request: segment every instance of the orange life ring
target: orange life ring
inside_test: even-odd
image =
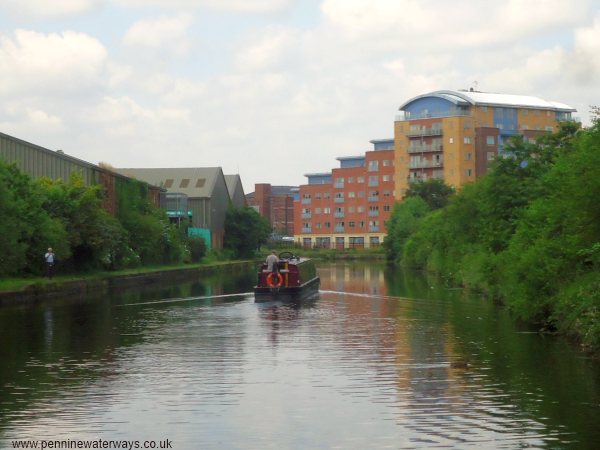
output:
[[[272,272],[267,275],[266,279],[267,285],[271,288],[276,288],[281,286],[283,282],[283,276],[278,272]],[[276,277],[277,281],[275,284],[273,277]]]

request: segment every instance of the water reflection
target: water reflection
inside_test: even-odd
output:
[[[364,448],[597,448],[600,441],[598,416],[600,401],[599,363],[581,357],[563,341],[523,332],[500,307],[471,294],[451,288],[431,277],[391,273],[377,264],[332,264],[319,267],[322,292],[309,303],[254,303],[251,289],[255,276],[253,269],[237,274],[222,274],[182,283],[107,293],[96,299],[67,299],[25,307],[0,309],[0,448],[7,448],[11,439],[65,438],[70,439],[172,439],[176,448],[263,449]]]

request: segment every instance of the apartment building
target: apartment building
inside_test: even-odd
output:
[[[497,157],[505,154],[505,144],[511,136],[521,135],[533,141],[540,134],[555,131],[559,121],[571,120],[571,114],[577,110],[568,105],[527,96],[479,92],[471,89],[467,91],[442,90],[420,95],[405,102],[399,109],[401,113],[396,119],[394,127],[396,198],[401,201],[412,182],[434,178],[438,178],[457,188],[485,174],[489,166]]]
[[[381,245],[386,234],[386,222],[390,215],[394,202],[394,139],[371,140],[374,149],[358,156],[338,157],[339,167],[333,168],[330,172],[307,174],[308,183],[299,187],[299,197],[295,204],[295,241],[306,247],[341,248],[366,248]]]

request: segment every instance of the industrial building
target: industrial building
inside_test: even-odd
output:
[[[222,248],[223,244],[225,217],[230,201],[237,207],[245,205],[245,198],[239,175],[225,176],[220,166],[207,168],[119,168],[115,170],[124,175],[147,182],[165,189],[167,193],[165,196],[167,213],[174,221],[184,217],[190,220],[191,226],[188,230],[189,234],[203,237],[210,248]]]
[[[67,181],[75,174],[81,176],[86,186],[100,184],[103,188],[103,208],[115,216],[118,209],[117,194],[120,183],[140,183],[110,169],[87,162],[66,154],[60,150],[54,151],[5,134],[0,132],[0,157],[9,163],[14,163],[23,172],[35,179],[45,177],[55,180]],[[160,195],[163,190],[159,187],[150,185],[144,182],[142,183],[148,191],[149,198],[156,206],[160,206]]]

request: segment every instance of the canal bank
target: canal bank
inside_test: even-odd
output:
[[[150,269],[144,272],[120,273],[105,273],[85,275],[78,277],[58,277],[53,280],[43,279],[37,279],[19,288],[4,290],[0,291],[0,306],[21,303],[33,303],[45,300],[49,300],[61,296],[84,296],[117,290],[139,285],[143,286],[189,280],[200,275],[209,275],[224,271],[231,273],[242,271],[255,264],[255,261],[232,261],[205,265],[196,265],[185,267]]]

